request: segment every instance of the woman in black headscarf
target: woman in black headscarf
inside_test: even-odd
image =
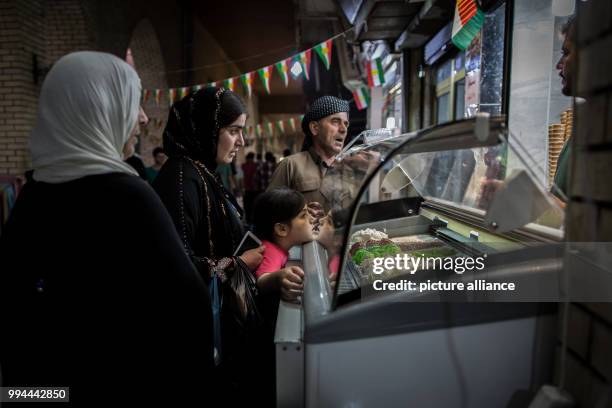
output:
[[[154,187],[164,203],[173,219],[186,251],[202,276],[212,289],[220,285],[225,289],[224,282],[243,267],[253,271],[262,260],[263,247],[247,251],[240,256],[232,256],[243,235],[241,220],[243,213],[231,192],[227,191],[215,170],[218,164],[231,163],[244,142],[242,133],[246,123],[246,107],[240,98],[232,91],[221,88],[210,87],[191,94],[173,105],[164,134],[164,148],[169,158],[155,180]],[[228,391],[227,395],[237,395],[252,378],[246,378],[250,364],[248,348],[242,332],[234,326],[231,318],[226,319],[227,311],[221,310],[222,321],[215,320],[215,338],[216,360],[221,363],[218,369],[221,379],[219,386]],[[228,302],[223,302],[224,309]]]

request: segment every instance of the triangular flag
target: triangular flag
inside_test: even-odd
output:
[[[261,124],[257,124],[256,127],[256,135],[259,139],[260,138],[263,136],[263,131],[262,126]]]
[[[280,133],[284,134],[285,132],[284,122],[281,120],[280,120],[276,122],[277,126],[278,130],[279,128]]]
[[[243,85],[248,96],[249,97],[251,97],[252,93],[252,86],[254,73],[250,72],[245,74],[240,77]]]
[[[149,98],[151,90],[146,89],[144,91],[143,89],[142,103],[143,105],[146,104],[146,103]]]
[[[327,69],[329,70],[331,62],[332,46],[332,40],[328,40],[315,46],[314,48],[316,52],[319,56]]]
[[[162,90],[160,89],[155,89],[154,93],[154,97],[157,105],[159,105],[161,101]]]
[[[273,126],[271,122],[267,121],[265,124],[267,135],[268,133],[268,137],[272,137],[274,135]]]
[[[202,89],[203,87],[203,85],[199,84],[198,85],[194,85],[192,88],[192,92],[194,92],[194,93]]]
[[[258,70],[259,75],[267,94],[270,94],[270,79],[272,70],[272,66],[268,66]]]
[[[455,46],[461,50],[466,50],[473,39],[478,33],[484,21],[485,15],[478,7],[475,0],[457,0],[455,8],[455,13],[452,32],[452,41]]]
[[[303,72],[306,79],[309,80],[309,73],[311,58],[311,49],[308,49],[298,55],[299,60],[302,67]]]
[[[368,107],[370,97],[368,88],[364,86],[361,86],[356,89],[352,91],[355,102],[358,109],[358,110],[362,110]]]
[[[295,133],[296,131],[296,120],[295,118],[291,118],[289,121],[292,131],[293,132]]]
[[[369,87],[376,87],[384,85],[384,75],[381,58],[377,58],[372,61],[367,61],[366,65],[368,78],[368,83]]]
[[[182,87],[181,89],[180,87],[179,99],[182,99],[189,94],[190,88],[188,87]]]
[[[176,101],[177,95],[177,89],[175,88],[170,88],[168,92],[169,104],[171,105]]]
[[[234,91],[235,83],[235,78],[232,77],[224,80],[224,88]]]
[[[290,63],[291,59],[286,59],[276,63],[275,66],[284,83],[284,84],[287,88],[289,82],[289,78],[288,74],[289,70],[288,65]]]

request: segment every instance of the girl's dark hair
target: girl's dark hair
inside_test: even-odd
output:
[[[281,187],[262,193],[255,202],[254,213],[255,233],[259,238],[274,242],[274,226],[278,223],[290,224],[292,219],[299,215],[306,203],[304,196],[299,192],[285,187]]]
[[[222,95],[221,100],[221,107],[218,118],[219,123],[219,127],[225,127],[229,125],[233,122],[242,114],[247,114],[247,108],[240,96],[230,90],[226,90]]]

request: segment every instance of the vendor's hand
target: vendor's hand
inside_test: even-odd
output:
[[[304,273],[302,269],[296,266],[291,266],[280,270],[278,273],[278,277],[280,286],[281,298],[286,301],[293,302],[297,302],[297,298],[303,294],[303,283]]]
[[[261,245],[260,247],[246,251],[240,256],[241,260],[245,263],[250,270],[255,270],[259,266],[263,259],[263,254],[265,247]]]

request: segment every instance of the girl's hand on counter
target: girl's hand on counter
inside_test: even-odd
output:
[[[296,266],[291,266],[281,269],[278,273],[278,278],[282,300],[292,302],[297,302],[298,297],[302,295],[303,291],[303,283],[304,273],[302,269]]]

